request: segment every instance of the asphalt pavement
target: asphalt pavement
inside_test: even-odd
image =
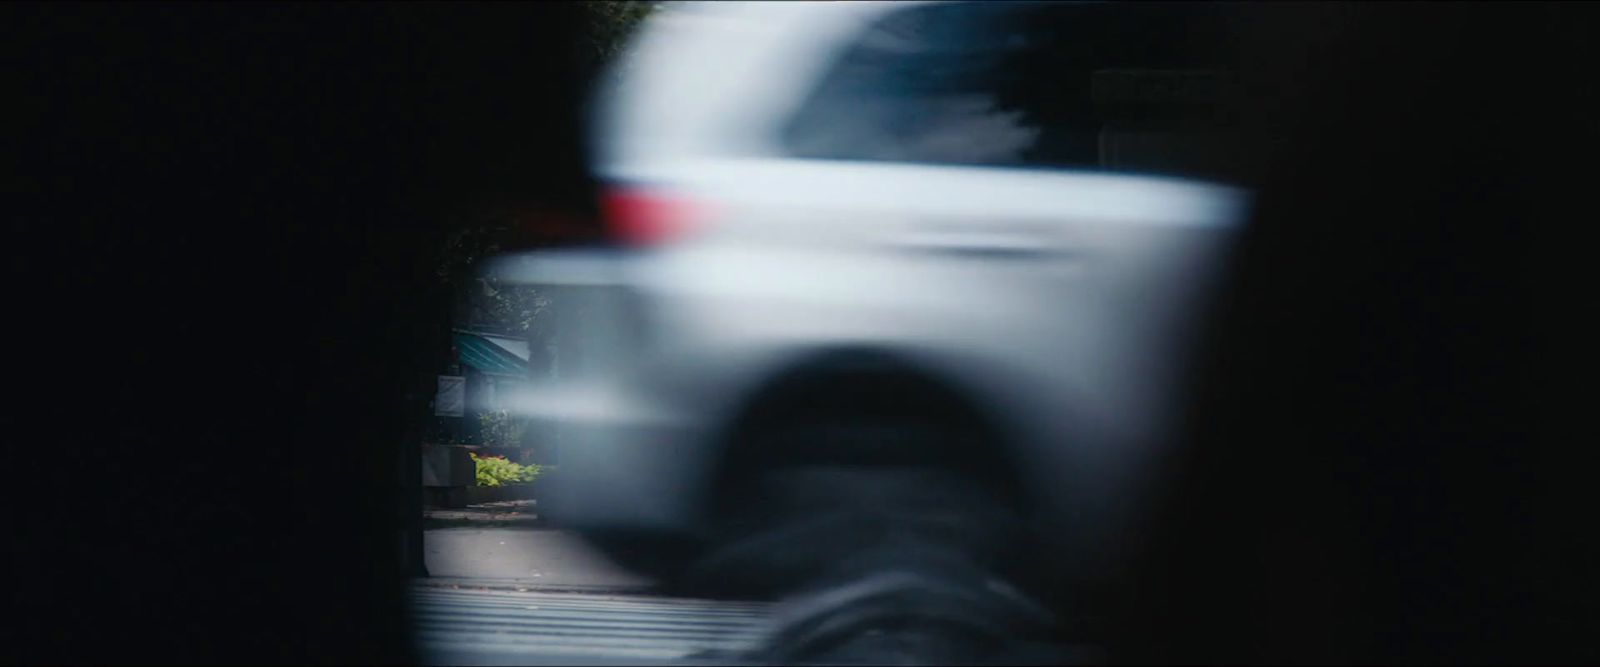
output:
[[[425,548],[430,577],[413,580],[411,612],[415,639],[424,664],[540,665],[549,664],[622,665],[748,664],[757,657],[756,646],[772,646],[769,634],[812,622],[809,612],[821,598],[792,600],[780,605],[674,598],[662,595],[649,580],[615,565],[572,533],[526,523],[511,528],[494,521],[473,521],[471,527],[434,528],[425,532]],[[1096,663],[1095,652],[1067,647],[1018,645],[1027,650],[1002,663],[1055,664]],[[907,648],[901,638],[884,636],[865,644],[863,663],[906,662],[915,654],[926,664],[928,650]],[[836,599],[840,591],[829,591],[825,599]],[[938,587],[923,588],[924,594],[938,593]]]
[[[632,665],[740,664],[735,657],[756,643],[767,606],[670,598],[653,594],[651,581],[614,565],[571,533],[469,512],[467,516],[441,518],[457,520],[465,527],[441,527],[425,531],[425,550],[430,577],[413,581],[412,606],[416,640],[425,664],[537,665],[542,664]]]

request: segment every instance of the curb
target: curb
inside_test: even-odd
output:
[[[549,529],[549,524],[541,517],[480,518],[468,517],[437,517],[425,516],[422,521],[424,530],[450,528],[494,528]]]
[[[666,597],[658,587],[641,585],[622,586],[612,585],[550,584],[540,583],[536,580],[429,577],[410,579],[410,586],[415,589],[511,592],[557,594],[574,594],[628,596]]]

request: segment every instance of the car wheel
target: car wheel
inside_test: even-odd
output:
[[[1086,654],[1057,645],[1057,622],[1050,612],[975,563],[947,550],[910,550],[889,548],[858,556],[782,602],[757,650],[745,658],[765,664],[1077,664]]]
[[[853,424],[795,425],[749,443],[780,454],[733,480],[719,499],[709,552],[693,564],[685,580],[687,593],[714,597],[781,601],[758,652],[746,658],[766,663],[845,662],[924,664],[1000,662],[1057,663],[1054,616],[1006,582],[1025,557],[1026,516],[1014,493],[978,464],[993,444],[948,428],[857,421]]]

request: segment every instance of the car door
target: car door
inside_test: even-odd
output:
[[[1225,184],[1231,173],[1229,93],[1236,56],[1227,6],[1203,3],[984,3],[920,4],[891,12],[869,24],[838,57],[782,130],[790,183],[801,182],[833,208],[794,221],[830,243],[847,236],[879,266],[890,265],[901,293],[929,299],[926,325],[963,349],[979,348],[1022,369],[1051,369],[1050,380],[1070,385],[1087,400],[1103,399],[1106,413],[1128,413],[1122,399],[1143,392],[1132,377],[1155,378],[1149,345],[1158,319],[1172,315],[1197,277],[1194,258],[1207,252],[1240,212],[1243,194]]]
[[[1232,102],[1238,54],[1230,6],[1206,3],[973,3],[922,4],[892,11],[871,23],[843,50],[781,131],[789,181],[819,194],[809,216],[791,218],[834,247],[831,266],[872,268],[842,282],[841,299],[896,295],[884,327],[978,371],[969,375],[998,405],[1009,406],[1034,435],[1043,487],[1063,490],[1063,504],[1114,503],[1117,481],[1143,457],[1136,444],[1154,441],[1164,426],[1191,316],[1247,203],[1247,193],[1229,184],[1238,174]]]

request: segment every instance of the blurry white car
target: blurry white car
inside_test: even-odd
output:
[[[733,581],[739,554],[761,560],[838,560],[883,537],[891,521],[864,528],[875,513],[949,520],[920,533],[925,541],[959,543],[999,564],[1010,546],[1041,538],[1051,543],[1051,576],[1064,581],[1095,577],[1115,560],[1118,530],[1128,525],[1147,463],[1157,456],[1177,398],[1174,386],[1197,311],[1247,203],[1246,193],[1226,183],[1229,71],[1234,52],[1224,6],[1180,3],[716,3],[668,5],[650,18],[597,100],[593,157],[615,246],[508,256],[490,268],[498,277],[542,286],[555,301],[554,371],[518,403],[560,446],[540,510],[559,524],[589,533],[626,562],[669,578],[699,569],[702,581]]]

